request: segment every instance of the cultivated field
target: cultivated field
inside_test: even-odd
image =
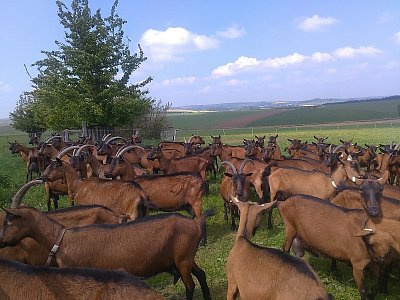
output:
[[[184,114],[174,114],[168,115],[168,119],[173,127],[186,130],[192,129],[201,130],[207,129],[255,127],[274,127],[301,125],[366,121],[372,121],[386,119],[394,120],[399,119],[400,113],[400,98],[392,100],[367,101],[352,103],[338,103],[315,107],[306,107],[286,109],[276,109],[237,111],[226,111],[208,112]]]
[[[217,214],[207,220],[208,246],[200,247],[197,256],[197,262],[206,272],[213,299],[226,299],[226,286],[225,265],[228,254],[235,238],[235,233],[230,231],[230,226],[224,222],[222,201],[219,195],[219,184],[222,177],[220,174],[216,180],[210,178],[210,194],[204,197],[204,209],[214,208]],[[314,141],[313,135],[328,137],[328,142],[338,143],[340,139],[352,139],[362,145],[369,144],[389,143],[396,141],[400,142],[400,128],[395,125],[390,127],[339,129],[316,128],[304,130],[298,129],[284,130],[278,129],[278,141],[282,149],[288,144],[286,138],[297,138],[303,140]],[[9,153],[7,140],[17,140],[26,144],[27,138],[14,132],[1,132],[0,137],[0,198],[2,206],[9,206],[11,197],[25,181],[24,164],[20,158]],[[330,259],[316,258],[307,254],[306,258],[321,278],[328,291],[334,295],[336,299],[359,299],[359,295],[355,285],[350,267],[342,262],[338,264],[338,272],[330,273]],[[275,211],[274,222],[275,226],[273,230],[267,230],[265,219],[253,240],[256,244],[282,249],[284,234],[284,227],[279,216]],[[171,275],[163,274],[147,280],[151,286],[161,292],[169,299],[185,299],[184,285],[179,281],[174,287]],[[253,132],[248,128],[240,132],[220,132],[224,142],[233,145],[242,143],[243,138],[253,139],[252,133],[270,135],[277,131],[264,131],[260,128]],[[389,285],[389,297],[379,295],[378,299],[400,299],[400,273],[398,269],[391,273]],[[43,187],[36,187],[28,192],[25,203],[46,210]],[[213,131],[204,130],[200,134],[206,138],[206,142],[210,142]],[[198,283],[195,290],[195,299],[202,299]],[[370,287],[373,278],[367,274],[368,283]],[[67,206],[67,200],[63,199],[63,206]],[[253,199],[257,199],[253,193]]]

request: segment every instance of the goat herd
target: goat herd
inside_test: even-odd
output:
[[[234,299],[240,294],[240,299],[333,299],[309,264],[302,257],[305,251],[332,259],[332,269],[336,269],[336,260],[351,263],[354,279],[362,300],[388,290],[388,273],[396,263],[400,249],[400,191],[397,178],[400,162],[397,145],[364,145],[341,140],[339,145],[327,144],[324,138],[316,138],[316,142],[309,144],[297,139],[289,140],[288,157],[283,156],[277,141],[278,135],[269,137],[264,145],[265,136],[243,141],[244,145],[232,146],[224,144],[220,136],[215,136],[208,147],[200,136],[194,136],[187,142],[161,142],[155,147],[142,147],[137,135],[128,140],[107,135],[97,142],[87,138],[75,143],[67,143],[57,134],[31,148],[16,142],[9,144],[11,153],[20,155],[26,162],[26,183],[13,197],[11,207],[2,214],[0,242],[0,299],[164,299],[162,295],[151,289],[140,280],[164,272],[172,273],[175,282],[181,279],[185,286],[187,299],[193,299],[194,287],[193,274],[199,282],[204,299],[211,299],[205,272],[194,261],[199,244],[206,245],[206,218],[213,215],[214,211],[202,209],[202,197],[208,190],[207,176],[214,176],[224,166],[224,173],[220,188],[226,223],[230,215],[232,230],[237,230],[236,239],[227,259],[226,272],[228,284],[226,299]],[[277,209],[284,223],[285,235],[283,250],[258,246],[250,241],[258,226],[264,211],[268,214],[268,227],[272,229],[272,209]],[[46,213],[20,204],[30,186],[44,184],[48,209]],[[368,292],[364,283],[364,272],[367,267],[378,278],[376,286]],[[187,210],[193,218],[177,214],[148,214],[149,210],[172,211]],[[59,195],[68,195],[70,208],[58,209]],[[248,202],[251,189],[258,195],[259,202]],[[32,181],[34,171],[40,176]],[[291,248],[295,255],[288,254]]]

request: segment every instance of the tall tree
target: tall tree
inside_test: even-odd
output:
[[[99,9],[93,15],[86,0],[73,0],[70,9],[61,1],[56,0],[61,25],[65,28],[65,38],[63,42],[55,41],[59,50],[51,51],[41,51],[46,56],[32,65],[38,69],[38,75],[31,79],[33,88],[29,95],[34,100],[32,110],[50,129],[57,130],[67,128],[80,128],[82,121],[86,121],[90,125],[98,125],[112,127],[121,126],[151,111],[152,105],[151,99],[146,96],[147,92],[141,90],[152,80],[151,76],[137,84],[129,84],[130,75],[147,59],[139,45],[137,53],[132,54],[128,44],[124,43],[124,36],[123,25],[127,22],[120,18],[116,12],[118,0],[114,2],[109,17],[103,18]]]

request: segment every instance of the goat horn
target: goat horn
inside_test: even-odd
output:
[[[58,153],[56,157],[60,159],[68,152],[73,149],[76,149],[81,147],[79,146],[73,145],[75,146],[68,146],[64,148]]]
[[[395,145],[394,150],[398,150],[400,148],[400,144],[396,144],[396,147]]]
[[[340,148],[345,147],[342,143],[341,145],[337,146],[333,151],[333,153],[337,153],[335,152],[338,151]]]
[[[241,164],[239,169],[239,173],[242,173],[245,165],[249,162],[251,162],[254,166],[254,162],[249,158],[247,158],[243,160]]]
[[[139,148],[143,150],[145,150],[141,147],[136,145],[132,145],[124,147],[123,147],[119,149],[115,156],[115,157],[119,157],[121,156],[128,151],[135,148]]]
[[[43,183],[43,182],[44,181],[36,179],[38,180],[33,180],[27,183],[23,186],[20,189],[15,195],[12,200],[11,208],[18,208],[22,201],[22,199],[26,193],[27,191],[31,186]]]
[[[121,139],[125,141],[126,140],[122,137],[118,136],[117,137],[113,137],[109,139],[106,141],[105,140],[106,144],[108,144],[112,141],[117,139]]]
[[[102,137],[101,141],[106,141],[111,135],[111,133],[107,134],[106,134]]]
[[[223,164],[226,164],[231,167],[232,170],[234,174],[237,174],[237,171],[234,165],[229,161],[224,161],[222,162],[221,163],[219,169],[220,169]]]
[[[56,135],[57,136],[53,136],[44,141],[44,143],[48,143],[53,139],[58,138],[62,138],[62,136]]]
[[[82,150],[87,147],[93,147],[96,145],[92,145],[86,144],[79,147],[79,148],[74,155],[75,156],[79,156]]]

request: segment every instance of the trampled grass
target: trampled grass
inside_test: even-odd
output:
[[[217,179],[210,178],[210,194],[204,197],[204,209],[214,208],[217,214],[207,220],[207,226],[208,246],[199,248],[196,258],[198,264],[206,271],[208,284],[211,290],[213,299],[225,299],[227,284],[225,272],[225,265],[228,254],[234,242],[235,234],[225,222],[223,218],[223,205],[219,193],[219,184],[223,175],[218,175]],[[400,141],[400,128],[386,127],[380,128],[337,130],[332,129],[322,130],[311,129],[307,130],[283,130],[278,132],[278,140],[282,149],[288,144],[287,138],[297,138],[311,142],[314,135],[328,137],[328,142],[339,143],[339,139],[352,139],[360,144],[383,144]],[[307,254],[306,258],[317,273],[330,293],[340,300],[359,299],[359,295],[352,274],[351,267],[344,263],[338,263],[339,272],[334,273],[330,272],[330,259],[316,258]],[[2,206],[9,206],[11,198],[15,193],[25,182],[24,162],[17,156],[9,153],[6,135],[0,135],[0,201]],[[281,249],[284,238],[284,226],[279,216],[275,210],[274,215],[274,230],[268,230],[264,219],[253,240],[257,244]],[[161,292],[169,299],[185,299],[185,290],[181,280],[174,286],[172,277],[168,274],[161,274],[147,280],[152,287]],[[45,210],[44,195],[43,187],[39,186],[29,191],[24,199],[24,203]],[[400,299],[399,271],[397,267],[392,273],[389,282],[389,296],[379,295],[376,299]],[[244,138],[249,139],[253,138],[250,131],[234,135],[222,135],[223,141],[228,144],[241,144]],[[201,291],[196,281],[195,299],[202,299]],[[366,272],[368,286],[372,285],[374,278]],[[26,144],[27,140],[19,136],[13,136],[12,140],[16,139]],[[63,197],[61,206],[67,206],[67,199]],[[276,132],[259,132],[267,136]],[[204,134],[208,143],[211,139],[209,134]],[[256,200],[256,195],[252,193],[252,200]]]

